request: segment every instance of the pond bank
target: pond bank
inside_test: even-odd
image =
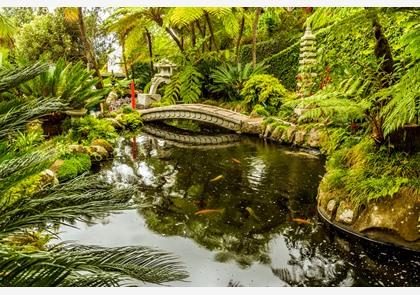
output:
[[[350,200],[346,192],[341,190],[332,188],[325,184],[329,178],[335,171],[328,168],[318,189],[317,201],[317,207],[321,217],[336,227],[347,232],[369,240],[420,252],[420,195],[416,190],[406,186],[402,186],[389,197],[383,197],[365,204],[356,204]],[[320,130],[314,127],[309,128],[296,125],[286,125],[277,121],[270,124],[264,123],[260,126],[260,136],[273,141],[292,146],[322,150],[322,145],[326,135]]]

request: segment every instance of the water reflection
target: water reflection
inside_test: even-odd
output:
[[[216,272],[219,277],[232,276],[224,285],[332,286],[371,285],[416,285],[419,274],[420,258],[411,254],[386,252],[369,244],[368,246],[341,236],[318,220],[315,208],[315,199],[319,180],[324,172],[322,160],[305,153],[299,153],[257,140],[243,138],[240,145],[219,149],[186,149],[147,135],[142,135],[132,139],[121,139],[113,162],[102,168],[102,173],[109,181],[136,186],[139,192],[134,201],[139,205],[138,214],[142,224],[137,226],[148,228],[140,242],[156,236],[169,240],[176,237],[186,240],[182,251],[168,243],[168,250],[181,253],[193,253],[197,245],[212,255],[213,263],[207,264],[188,254],[183,257],[183,261],[192,267],[198,264],[203,268],[203,277],[198,279],[199,269],[192,268],[192,285],[202,284],[206,273]],[[117,228],[120,236],[124,231],[130,234],[129,223]],[[221,270],[213,264],[230,265],[229,270]],[[256,281],[249,279],[251,272]],[[164,246],[157,241],[155,247]],[[381,257],[377,257],[379,253],[386,253]],[[113,222],[107,225],[111,229]]]

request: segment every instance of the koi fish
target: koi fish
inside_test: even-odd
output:
[[[210,182],[214,182],[222,179],[223,178],[225,177],[222,175],[220,175],[210,180]]]
[[[252,208],[248,207],[245,208],[245,209],[250,215],[251,216],[255,218],[255,219],[259,221],[260,220],[256,215]]]
[[[307,220],[300,218],[293,218],[290,220],[299,224],[310,224],[312,223],[308,220]]]
[[[194,213],[196,215],[206,214],[213,213],[223,213],[225,209],[224,208],[222,209],[208,209],[200,210]]]
[[[235,158],[231,158],[232,161],[238,164],[242,163],[241,162],[241,161]]]

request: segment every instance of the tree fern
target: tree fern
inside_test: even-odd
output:
[[[179,73],[180,87],[180,91],[179,95],[183,102],[188,103],[194,103],[200,100],[201,94],[201,88],[203,76],[196,69],[193,65],[188,65]]]
[[[165,104],[176,104],[176,101],[178,101],[180,97],[180,91],[181,85],[179,76],[179,72],[171,77],[171,81],[166,85],[164,94],[161,101]]]
[[[167,104],[174,104],[178,101],[182,101],[186,103],[194,103],[198,101],[201,97],[201,91],[203,76],[192,64],[188,64],[183,67],[181,71],[171,77],[171,82],[166,86],[164,95],[162,99],[162,103]]]
[[[418,62],[417,64],[406,72],[406,73],[398,83],[378,93],[378,96],[385,97],[390,97],[392,98],[383,109],[382,114],[385,119],[383,124],[384,130],[384,134],[386,135],[409,123],[419,123],[420,113],[420,65]]]

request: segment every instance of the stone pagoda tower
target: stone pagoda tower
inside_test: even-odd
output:
[[[301,39],[299,61],[299,72],[297,76],[297,91],[301,97],[306,97],[312,94],[315,81],[316,76],[317,78],[316,67],[316,43],[315,36],[312,32],[309,25],[308,25],[302,38]]]

